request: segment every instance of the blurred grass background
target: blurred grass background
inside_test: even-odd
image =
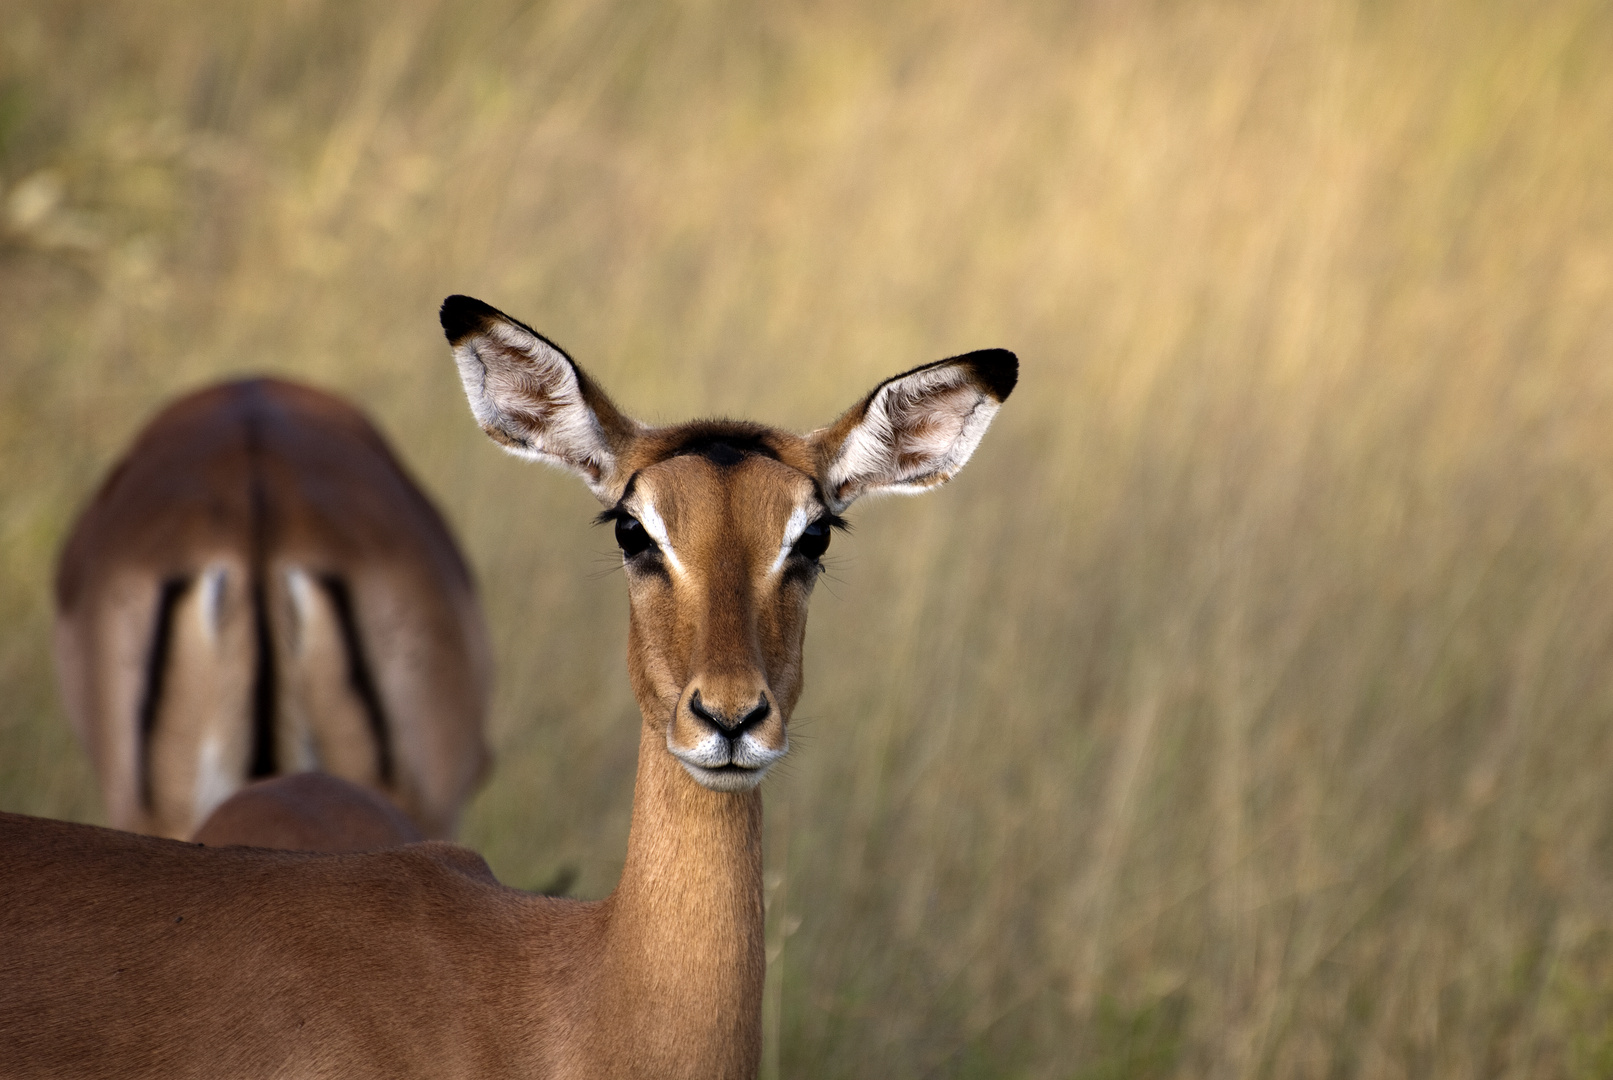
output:
[[[582,485],[499,454],[471,423],[434,316],[447,292],[479,295],[557,339],[643,419],[731,413],[804,429],[825,421],[888,373],[974,347],[1020,352],[1022,385],[960,480],[927,498],[859,505],[815,604],[794,756],[768,787],[767,1077],[1588,1077],[1613,1075],[1613,9],[1578,0],[899,3],[349,2],[4,0],[0,73],[0,808],[94,821],[101,811],[50,680],[48,583],[56,545],[102,472],[161,401],[224,374],[272,370],[346,392],[365,402],[458,529],[480,577],[499,655],[495,772],[464,827],[506,882],[532,887],[575,865],[583,896],[609,891],[624,850],[638,722],[624,676],[625,598]]]

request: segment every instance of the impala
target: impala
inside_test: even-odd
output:
[[[1016,358],[1000,350],[971,353],[887,379],[831,425],[803,436],[755,424],[712,420],[652,429],[627,418],[563,352],[524,325],[471,298],[449,297],[441,313],[473,411],[486,432],[518,454],[577,472],[600,500],[622,550],[630,603],[629,672],[643,718],[627,857],[616,891],[598,903],[541,898],[501,887],[473,853],[434,841],[363,855],[318,855],[195,846],[16,816],[0,820],[5,896],[0,903],[0,1055],[11,1075],[750,1078],[758,1070],[764,967],[760,780],[786,752],[789,717],[801,690],[801,653],[807,601],[841,512],[864,493],[918,491],[947,481],[968,459],[1017,378]]]
[[[97,771],[109,820],[117,828],[187,838],[219,804],[253,779],[318,769],[385,793],[432,837],[452,837],[460,805],[484,773],[487,757],[482,731],[490,668],[484,627],[469,573],[444,522],[363,415],[329,394],[291,383],[262,378],[207,388],[173,403],[147,426],[83,512],[64,547],[58,568],[56,641],[59,677],[71,720]]]
[[[241,846],[335,853],[370,851],[421,841],[425,838],[415,824],[393,804],[374,790],[318,771],[284,775],[251,783],[220,804],[190,838],[206,846]]]

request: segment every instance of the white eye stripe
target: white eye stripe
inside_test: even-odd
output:
[[[789,553],[813,519],[805,507],[797,507],[791,514],[786,526],[782,544],[776,557],[768,572],[770,576],[780,570]]]
[[[686,573],[684,566],[671,545],[666,527],[650,500],[646,497],[637,500],[639,504],[635,514],[640,523],[658,546],[674,571],[681,575]]]

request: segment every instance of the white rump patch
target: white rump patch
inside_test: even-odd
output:
[[[305,570],[293,567],[284,572],[295,624],[293,635],[295,649],[300,655],[307,651],[308,628],[313,624],[316,614],[314,607],[316,600],[312,578]]]
[[[199,592],[196,611],[200,624],[202,639],[210,646],[217,647],[222,632],[224,600],[228,574],[224,565],[214,564],[205,569],[198,583]]]
[[[198,747],[193,799],[193,822],[199,825],[240,787],[240,782],[234,771],[227,767],[225,759],[226,741],[222,734],[212,729],[204,735]]]

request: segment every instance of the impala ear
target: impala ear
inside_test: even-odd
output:
[[[1018,361],[1013,353],[999,349],[983,350],[926,365],[886,380],[833,424],[808,436],[817,450],[820,482],[833,511],[839,512],[861,495],[884,492],[914,494],[946,482],[966,464],[995,414],[1017,383]]]
[[[626,479],[618,465],[626,448],[638,436],[639,425],[619,412],[606,395],[562,350],[524,324],[478,300],[456,294],[444,300],[439,318],[451,346],[474,416],[487,434],[517,456],[567,468],[581,475],[600,500],[614,504]]]

